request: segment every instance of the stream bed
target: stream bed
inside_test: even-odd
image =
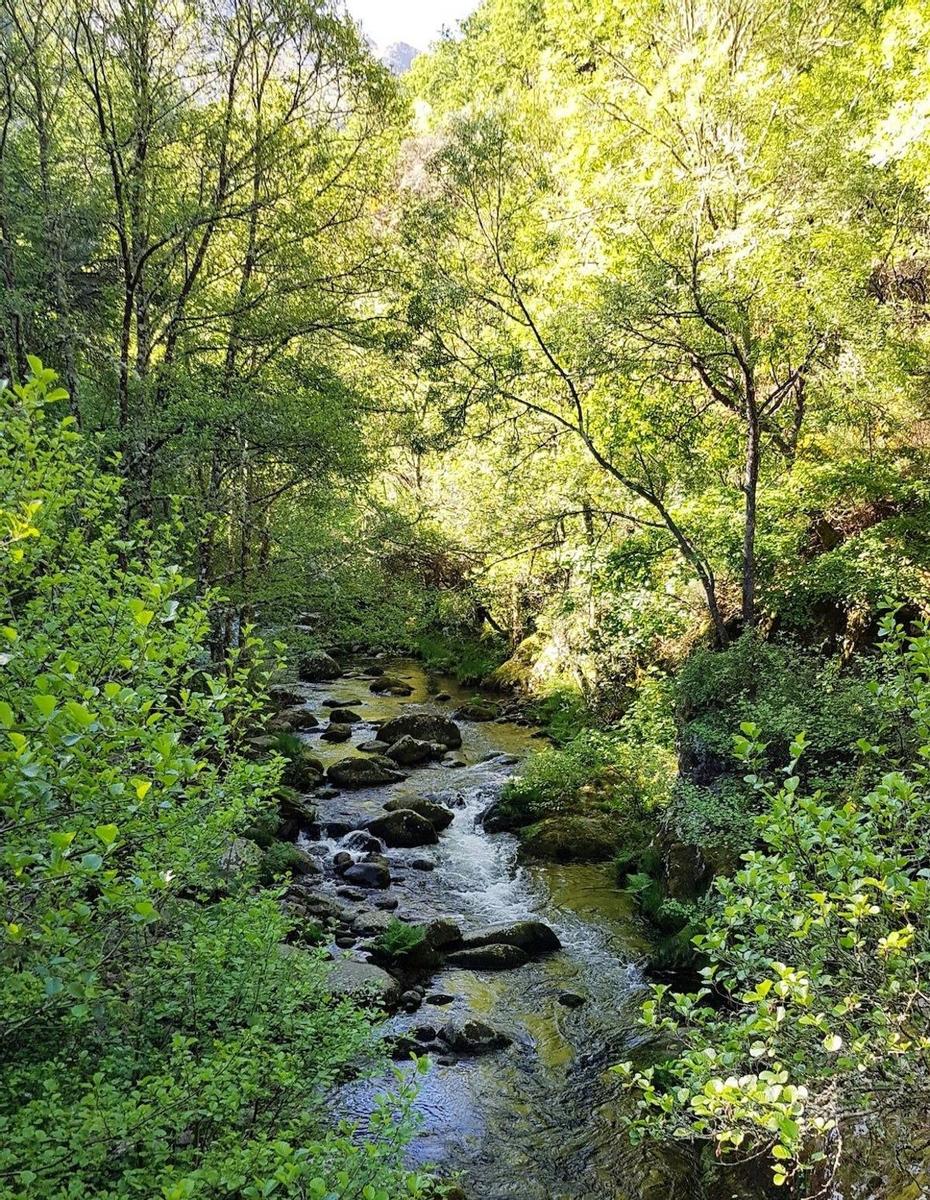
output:
[[[513,970],[485,971],[446,967],[432,975],[426,992],[453,995],[453,1002],[391,1017],[387,1029],[400,1033],[425,1024],[440,1026],[453,1015],[473,1014],[509,1036],[511,1045],[488,1055],[434,1062],[420,1086],[417,1110],[422,1124],[410,1156],[448,1175],[459,1174],[467,1200],[744,1200],[765,1195],[764,1177],[731,1170],[702,1171],[688,1150],[651,1143],[631,1147],[621,1122],[630,1105],[608,1070],[612,1064],[634,1056],[644,1037],[636,1019],[649,987],[639,967],[649,947],[646,932],[626,895],[617,889],[610,865],[561,865],[520,862],[514,836],[486,833],[477,819],[526,756],[541,748],[531,729],[506,721],[469,721],[455,718],[456,709],[475,695],[446,676],[429,675],[413,660],[378,660],[378,665],[412,686],[409,697],[372,694],[364,662],[333,682],[304,685],[310,707],[324,722],[327,700],[338,700],[361,716],[349,742],[333,745],[320,738],[321,728],[303,735],[326,765],[361,753],[356,747],[376,736],[371,724],[408,712],[441,713],[457,720],[464,743],[439,761],[407,769],[407,778],[390,786],[343,792],[318,802],[320,825],[343,822],[353,829],[382,812],[384,802],[407,795],[437,799],[456,813],[436,846],[387,851],[393,880],[390,890],[370,897],[397,899],[396,916],[419,923],[450,916],[465,931],[532,917],[553,927],[563,949]],[[364,1128],[375,1094],[385,1080],[345,1088],[340,1100],[345,1115]],[[873,1185],[889,1179],[861,1174],[832,1193],[835,1200],[895,1195],[907,1200],[924,1192],[888,1192]],[[343,848],[339,837],[324,837],[311,848],[330,857]],[[411,859],[431,859],[433,870],[409,869]],[[574,1008],[559,1001],[567,991],[584,1000]],[[329,877],[317,890],[335,892],[340,880]]]

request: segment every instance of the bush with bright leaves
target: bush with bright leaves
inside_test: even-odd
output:
[[[704,929],[694,940],[708,961],[700,991],[682,995],[658,985],[644,1008],[643,1023],[675,1051],[670,1060],[640,1071],[628,1062],[617,1068],[639,1101],[633,1135],[708,1140],[722,1156],[770,1156],[774,1182],[816,1190],[833,1176],[846,1135],[864,1117],[925,1112],[930,1095],[930,765],[930,636],[908,636],[891,615],[881,625],[887,654],[896,666],[885,686],[895,707],[906,692],[919,748],[907,770],[892,771],[861,799],[803,792],[798,767],[807,743],[797,736],[781,783],[762,780],[759,769],[766,756],[760,728],[748,723],[736,739],[736,750],[749,769],[747,781],[762,791],[766,805],[757,825],[760,848],[743,855],[741,868],[730,878],[718,879]],[[881,752],[863,742],[863,754]]]
[[[376,1065],[367,1017],[328,995],[326,963],[312,951],[281,952],[290,927],[273,892],[261,891],[228,850],[277,782],[282,760],[259,764],[242,752],[261,707],[262,645],[246,630],[236,656],[212,673],[204,648],[208,617],[206,604],[189,598],[189,582],[172,560],[172,535],[126,527],[119,479],[95,467],[93,450],[63,412],[67,398],[50,371],[33,359],[31,380],[0,392],[0,1103],[0,1196],[5,1200],[172,1200],[270,1196],[356,1200],[423,1194],[427,1182],[401,1165],[412,1092],[408,1084],[376,1111],[370,1141],[359,1143],[329,1116],[331,1088],[370,1063]]]

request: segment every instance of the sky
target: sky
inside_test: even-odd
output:
[[[382,49],[393,43],[405,42],[424,51],[439,34],[444,26],[454,28],[456,22],[466,16],[477,7],[478,0],[346,0],[349,11],[358,20],[375,43]]]

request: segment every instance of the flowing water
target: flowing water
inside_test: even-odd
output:
[[[635,1018],[648,988],[639,966],[648,948],[645,930],[616,886],[609,866],[531,864],[518,861],[516,840],[509,834],[486,834],[477,818],[525,757],[541,746],[529,730],[508,722],[459,722],[464,745],[441,762],[411,769],[406,780],[391,787],[343,793],[320,803],[320,822],[347,821],[354,829],[396,795],[435,797],[455,810],[455,819],[433,848],[388,851],[399,916],[425,922],[444,915],[454,918],[463,930],[530,917],[541,919],[557,931],[563,950],[515,970],[493,972],[443,968],[431,978],[427,991],[452,993],[454,1002],[392,1017],[389,1028],[399,1031],[427,1023],[437,1027],[454,1014],[473,1013],[510,1036],[510,1047],[489,1055],[434,1064],[422,1084],[418,1104],[422,1127],[411,1156],[446,1173],[460,1172],[468,1200],[722,1200],[763,1196],[763,1182],[732,1171],[701,1172],[692,1156],[671,1146],[631,1146],[621,1125],[627,1104],[609,1071],[609,1065],[634,1056],[643,1039]],[[309,686],[310,704],[325,719],[324,698],[338,699],[358,710],[365,723],[354,726],[351,744],[331,745],[314,734],[306,735],[325,764],[359,752],[354,747],[376,735],[368,723],[407,712],[454,712],[458,704],[474,695],[446,677],[427,676],[419,663],[397,660],[378,664],[414,686],[409,699],[372,695],[362,667],[334,682]],[[346,1114],[364,1126],[376,1085],[349,1088],[342,1097]],[[834,1197],[915,1196],[924,1192],[889,1192],[861,1179]],[[568,990],[585,998],[581,1007],[567,1008],[558,998]],[[404,864],[426,856],[436,864],[431,872],[409,869]],[[342,849],[337,838],[323,843],[328,853]],[[431,697],[441,690],[452,695],[442,704]],[[331,879],[321,890],[333,890],[339,881]]]

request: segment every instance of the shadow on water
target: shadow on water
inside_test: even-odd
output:
[[[411,1152],[413,1159],[461,1176],[469,1200],[742,1200],[767,1194],[763,1174],[701,1169],[693,1155],[675,1146],[630,1145],[622,1123],[629,1106],[608,1070],[613,1063],[634,1056],[644,1041],[636,1018],[648,987],[638,966],[649,946],[627,896],[616,889],[609,865],[552,865],[519,863],[513,836],[486,834],[476,819],[526,755],[540,748],[529,730],[508,722],[460,722],[464,747],[447,758],[466,765],[433,764],[418,768],[394,787],[344,793],[320,804],[321,820],[355,823],[380,812],[386,799],[406,795],[435,797],[455,809],[455,819],[429,853],[436,867],[428,873],[403,869],[410,852],[389,851],[399,914],[418,922],[449,915],[464,929],[536,916],[555,928],[564,949],[514,971],[486,972],[447,968],[434,974],[428,990],[453,994],[453,1003],[393,1017],[386,1027],[393,1032],[425,1024],[439,1026],[453,1014],[474,1013],[509,1035],[513,1043],[498,1053],[445,1065],[435,1062],[422,1083],[417,1106],[422,1126]],[[308,735],[325,764],[359,752],[355,747],[375,736],[370,724],[406,712],[453,712],[472,692],[446,677],[427,676],[419,663],[403,660],[381,664],[414,687],[410,698],[372,695],[360,671],[311,688],[310,706],[325,715],[320,703],[327,697],[357,706],[364,723],[354,726],[351,744],[334,745]],[[340,1096],[341,1110],[364,1128],[378,1084],[377,1080],[347,1087]],[[913,1200],[926,1193],[875,1191],[873,1175],[840,1184],[834,1200],[863,1200],[879,1196]],[[579,1007],[569,1008],[558,999],[567,991],[585,999]],[[431,697],[438,690],[451,694],[443,704]]]

